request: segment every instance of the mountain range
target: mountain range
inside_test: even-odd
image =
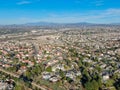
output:
[[[98,24],[85,22],[71,23],[59,23],[45,22],[36,22],[32,23],[19,24],[5,25],[0,25],[0,27],[5,27],[3,26],[12,27],[22,27],[20,26],[25,27],[81,27],[94,26],[104,26],[102,27],[110,26],[108,27],[115,26],[120,26],[120,23],[116,23],[104,24]]]

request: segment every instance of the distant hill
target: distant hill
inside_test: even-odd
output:
[[[83,25],[92,24],[90,23],[85,22],[75,23],[58,23],[46,22],[37,22],[33,23],[27,23],[23,25],[36,25],[40,26],[53,25],[80,25],[85,24]]]
[[[120,26],[120,24],[118,23],[114,24],[116,23],[112,24],[97,24],[84,22],[72,23],[59,23],[45,22],[36,22],[34,23],[30,23],[22,24],[22,26],[34,26],[32,27],[37,26],[43,27],[56,28],[69,27],[92,27],[96,26],[109,27],[116,26]]]
[[[120,23],[110,23],[113,25],[120,25]]]
[[[108,27],[119,26],[120,28],[120,23],[116,23],[106,24],[98,24],[85,22],[71,23],[59,23],[45,22],[36,22],[32,23],[20,24],[6,25],[0,25],[0,27],[14,28],[32,28],[30,27],[35,28],[39,28],[37,27],[41,28],[39,27],[50,28],[60,28],[71,27],[75,28],[73,27],[98,27],[96,26],[103,27]]]

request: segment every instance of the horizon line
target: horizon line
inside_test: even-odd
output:
[[[31,24],[44,23],[59,24],[75,24],[82,23],[86,24],[84,23],[89,24],[120,24],[120,22],[116,22],[106,23],[98,23],[86,22],[50,22],[44,21],[40,21],[38,22],[30,22],[24,23],[20,23],[16,24],[18,23],[8,24],[0,24],[0,26],[9,25],[20,25]]]

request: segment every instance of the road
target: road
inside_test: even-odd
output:
[[[37,84],[33,82],[31,83],[33,86],[37,86],[36,87],[41,89],[42,90],[48,90],[46,89],[41,86],[37,85]]]
[[[19,78],[19,75],[14,74],[5,70],[1,68],[0,67],[0,71],[5,73],[9,75],[14,77]]]

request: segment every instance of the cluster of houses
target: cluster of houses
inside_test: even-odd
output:
[[[17,72],[20,73],[21,73],[27,70],[27,67],[30,67],[34,65],[34,62],[32,60],[28,60],[32,57],[33,57],[34,50],[33,49],[31,44],[22,42],[18,42],[10,41],[12,42],[8,41],[10,42],[5,42],[0,44],[0,66],[4,68],[7,68],[16,67],[14,66],[18,67],[15,65],[21,64],[18,69]],[[25,65],[26,63],[26,67]]]
[[[72,36],[68,35],[68,37],[65,33],[66,36],[62,35],[64,36],[60,39],[63,39],[63,41],[71,43],[71,41],[74,42],[78,40],[79,46],[80,47],[72,46],[77,49],[78,49],[78,53],[79,51],[85,58],[84,57],[83,62],[86,62],[90,64],[90,66],[88,68],[89,71],[95,71],[99,73],[102,78],[102,82],[104,83],[108,80],[114,75],[117,75],[120,79],[120,60],[119,62],[120,56],[120,42],[118,41],[119,37],[118,33],[116,38],[109,35],[111,35],[115,36],[115,33],[112,34],[104,34],[103,36],[99,35],[95,36],[97,35],[87,37],[83,35],[82,37],[82,34],[80,39],[76,34],[76,36],[74,37],[78,37],[78,38],[74,38],[73,34]],[[75,80],[76,76],[78,75],[82,75],[80,70],[75,71],[75,67],[74,64],[71,64],[71,68],[70,66],[69,69],[63,67],[67,67],[66,65],[62,64],[60,64],[60,60],[59,59],[55,61],[55,64],[54,61],[48,61],[48,65],[52,66],[52,72],[48,72],[44,71],[42,75],[43,79],[51,81],[51,77],[53,81],[54,82],[60,79],[60,77],[59,73],[56,73],[60,70],[64,71],[65,75],[70,78],[74,80]],[[61,59],[61,60],[65,59],[63,57],[68,50],[65,50],[69,48],[64,48],[66,49],[62,50],[64,54]],[[84,43],[79,43],[81,41],[77,39],[85,40]],[[72,60],[72,58],[68,56],[66,57],[70,60]],[[96,67],[99,67],[100,69],[100,71],[98,71]],[[53,76],[57,78],[52,78]],[[73,72],[76,71],[76,72],[77,73]],[[73,65],[73,69],[72,67]]]
[[[21,74],[25,72],[26,70],[27,72],[27,68],[34,66],[35,64],[44,63],[44,64],[46,67],[51,66],[57,63],[61,60],[63,60],[63,49],[61,47],[45,44],[47,45],[38,45],[38,46],[31,43],[26,42],[12,41],[7,41],[9,42],[4,42],[0,44],[0,66],[4,68],[6,68],[17,67],[17,71],[15,71],[19,74]]]
[[[76,35],[72,35],[64,36],[62,37],[57,40],[61,40],[64,42],[69,42],[68,47],[67,44],[64,44],[64,46],[57,46],[59,45],[49,44],[33,43],[21,41],[22,42],[16,41],[9,41],[0,43],[0,66],[4,68],[18,67],[17,68],[16,73],[21,75],[22,73],[26,72],[29,67],[32,67],[36,65],[41,63],[45,65],[45,68],[51,67],[51,71],[48,71],[46,70],[42,72],[42,79],[47,80],[48,80],[51,82],[56,82],[60,80],[62,78],[60,74],[60,71],[64,72],[64,74],[67,78],[68,77],[74,81],[76,81],[78,76],[82,76],[82,73],[80,69],[75,67],[79,67],[78,65],[73,59],[79,60],[78,57],[74,58],[70,55],[69,54],[69,49],[71,48],[75,48],[80,55],[84,56],[82,62],[89,63],[88,70],[89,72],[93,72],[94,71],[99,73],[102,78],[102,81],[105,82],[111,78],[114,74],[117,74],[119,78],[120,76],[120,44],[118,40],[113,38],[109,36],[103,35],[103,38],[101,35],[97,36]],[[64,64],[66,58],[67,59],[71,61],[69,65],[68,66],[65,62]],[[7,85],[2,82],[1,81],[0,85]],[[98,68],[95,67],[99,67],[99,71]],[[72,40],[72,44],[71,42]]]

